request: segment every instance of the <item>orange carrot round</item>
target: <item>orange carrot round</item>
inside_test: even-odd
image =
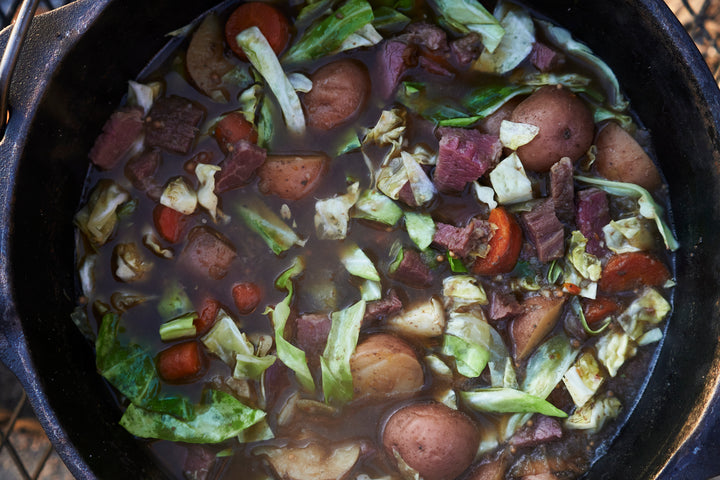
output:
[[[252,123],[249,122],[241,113],[235,112],[231,112],[222,118],[215,126],[214,135],[217,140],[218,144],[223,151],[227,153],[229,146],[240,140],[246,140],[252,143],[257,143],[258,139],[258,134]]]
[[[489,254],[484,258],[477,258],[471,267],[471,271],[476,274],[485,275],[493,275],[511,272],[517,261],[522,245],[522,232],[517,222],[511,214],[501,207],[497,207],[491,211],[488,219],[491,224],[495,225],[496,229],[489,243]]]
[[[236,39],[237,35],[246,29],[254,26],[258,27],[267,40],[274,52],[278,54],[285,48],[289,39],[289,23],[284,14],[274,7],[268,4],[260,2],[249,2],[243,4],[232,13],[225,24],[225,34],[226,40],[232,51],[242,60],[247,60],[245,53],[238,45]]]
[[[614,255],[610,258],[604,268],[598,286],[601,291],[614,293],[636,289],[645,286],[662,286],[670,277],[670,273],[665,265],[652,255],[644,252],[632,252]]]
[[[236,306],[241,314],[247,314],[252,312],[258,305],[262,297],[262,293],[260,287],[254,283],[250,282],[242,282],[244,283],[239,283],[233,286],[232,295]]]
[[[188,218],[187,216],[173,209],[159,203],[153,210],[153,219],[156,230],[162,238],[171,243],[176,243],[180,241],[185,231]]]
[[[182,343],[176,344],[160,352],[157,358],[157,370],[162,379],[169,382],[176,382],[180,383],[193,380],[199,375],[203,368],[204,360],[200,346],[196,341],[188,341]]]

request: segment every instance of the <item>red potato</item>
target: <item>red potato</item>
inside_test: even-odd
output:
[[[259,304],[262,298],[262,292],[260,288],[257,284],[250,282],[242,282],[234,285],[232,289],[232,296],[235,304],[238,310],[241,314],[248,314],[255,310]]]
[[[190,382],[197,378],[204,368],[204,358],[199,344],[195,341],[188,341],[182,343],[176,344],[160,352],[157,358],[156,363],[158,372],[162,379],[168,382],[179,383]]]
[[[343,59],[324,65],[311,76],[313,87],[303,98],[303,102],[307,115],[307,121],[310,126],[324,130],[329,130],[337,126],[350,121],[358,116],[364,108],[371,90],[371,81],[366,67],[358,61],[347,59]]]
[[[230,266],[237,256],[236,249],[228,239],[218,231],[206,226],[196,226],[187,234],[188,241],[178,259],[179,263],[195,274],[205,276],[217,280],[223,278],[228,272]]]
[[[558,86],[547,86],[539,89],[518,105],[511,116],[511,122],[531,124],[539,127],[539,133],[531,142],[518,148],[517,153],[526,169],[538,172],[544,172],[563,157],[568,157],[574,162],[587,152],[594,138],[594,123],[592,113],[582,100],[565,88]]]
[[[636,184],[650,191],[654,190],[660,186],[662,182],[658,169],[644,150],[632,136],[616,123],[610,121],[600,132],[596,142],[597,152],[594,164],[599,174],[610,180]]]
[[[224,43],[223,26],[217,15],[211,13],[207,15],[193,35],[187,50],[185,64],[190,77],[198,89],[213,99],[229,101],[229,95],[223,84],[223,76],[233,69],[233,64],[224,56]]]
[[[287,44],[290,36],[289,23],[285,15],[276,8],[266,3],[258,2],[249,2],[241,5],[230,15],[225,26],[225,38],[228,45],[236,56],[242,60],[246,61],[247,57],[237,43],[236,38],[242,31],[254,26],[258,27],[267,40],[276,55],[283,51]]]
[[[310,194],[318,185],[327,171],[329,159],[325,154],[314,154],[310,155],[268,155],[265,161],[256,172],[260,179],[259,188],[262,193],[276,195],[287,200],[298,200]]]
[[[153,221],[157,232],[163,239],[171,243],[176,243],[180,241],[184,235],[188,223],[189,217],[171,208],[159,203],[153,210]]]
[[[614,255],[609,259],[603,270],[598,286],[601,291],[613,293],[637,289],[645,286],[658,287],[663,285],[671,278],[670,273],[665,265],[652,255],[644,252],[631,252]]]
[[[526,299],[522,304],[523,313],[514,319],[510,328],[511,339],[514,346],[514,356],[517,361],[524,359],[532,352],[555,326],[560,316],[565,301],[565,297],[547,297],[540,295]]]
[[[489,242],[489,251],[487,256],[483,258],[478,257],[471,267],[472,273],[482,275],[495,275],[510,272],[514,267],[519,256],[522,245],[522,231],[519,225],[512,215],[500,206],[491,211],[488,220],[492,224],[497,228]]]
[[[479,433],[473,421],[465,414],[439,403],[420,403],[407,406],[394,413],[385,425],[382,437],[382,442],[389,458],[394,464],[397,454],[411,468],[419,473],[424,480],[454,480],[473,462],[479,443]]]
[[[258,138],[258,134],[254,126],[239,112],[231,112],[223,117],[216,125],[214,131],[214,135],[222,151],[226,153],[231,149],[234,144],[241,140],[245,140],[256,145]]]
[[[419,391],[424,383],[424,372],[413,349],[404,341],[398,337],[388,334],[374,334],[367,338],[358,345],[350,361],[354,389],[356,397],[369,397],[382,398],[386,396]]]

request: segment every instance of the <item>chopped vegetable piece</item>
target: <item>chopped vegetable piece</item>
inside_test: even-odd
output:
[[[290,36],[288,19],[278,9],[269,4],[261,2],[248,2],[240,5],[230,16],[225,25],[225,38],[232,51],[242,60],[248,59],[243,49],[236,41],[236,37],[245,30],[251,27],[257,27],[266,39],[275,55],[279,55],[284,49],[288,42]]]
[[[636,216],[615,221],[613,220],[603,228],[606,247],[616,253],[625,253],[651,250],[654,246],[653,232],[648,225],[648,221]]]
[[[181,338],[192,337],[196,335],[196,329],[194,322],[197,317],[197,313],[193,312],[162,324],[159,329],[161,340],[166,341],[176,340]]]
[[[257,172],[260,179],[259,188],[262,193],[275,195],[287,200],[298,200],[311,194],[319,185],[328,169],[329,159],[325,154],[307,154],[303,155],[269,155],[265,161],[259,168]]]
[[[277,99],[283,114],[289,133],[299,136],[305,133],[305,120],[300,101],[294,89],[290,83],[268,41],[257,27],[250,27],[237,35],[237,43],[246,54],[251,64],[260,72]]]
[[[187,50],[185,63],[190,77],[198,89],[215,101],[226,103],[229,99],[229,94],[223,83],[223,77],[236,67],[224,56],[224,50],[222,24],[217,14],[210,13],[205,18],[194,33]]]
[[[404,212],[406,228],[410,237],[417,246],[422,250],[424,250],[428,248],[432,242],[435,232],[435,223],[429,213]]]
[[[535,31],[533,21],[526,9],[512,5],[508,2],[500,1],[496,6],[494,13],[505,33],[496,48],[488,48],[483,51],[477,61],[473,64],[471,68],[484,72],[502,75],[514,69],[531,53],[535,40]]]
[[[295,245],[303,245],[304,241],[276,214],[266,205],[260,199],[248,197],[240,204],[236,205],[236,210],[245,223],[247,227],[259,235],[271,249],[275,254],[279,254],[289,249]]]
[[[361,301],[346,309],[332,314],[332,324],[325,349],[321,357],[323,390],[326,402],[330,404],[345,403],[353,399],[353,379],[350,367],[350,359],[357,345],[360,329],[366,306],[365,301]]]
[[[247,120],[245,114],[238,112],[232,112],[222,117],[219,122],[215,125],[214,131],[214,135],[221,149],[226,153],[238,140],[246,140],[252,143],[258,143],[258,134],[255,128],[251,122]]]
[[[259,304],[262,298],[262,292],[259,286],[252,282],[243,282],[234,285],[232,289],[232,296],[235,304],[238,310],[241,314],[248,314],[254,311]]]
[[[563,381],[577,407],[582,407],[591,399],[603,382],[604,378],[594,357],[590,352],[584,352],[577,360],[573,366],[567,371],[563,377]]]
[[[157,368],[160,375],[165,381],[172,382],[188,382],[199,375],[203,367],[203,360],[202,353],[197,342],[193,341],[189,341],[174,345],[160,352],[157,359]]]
[[[118,208],[130,199],[128,192],[111,180],[102,180],[94,187],[87,203],[75,216],[75,223],[78,227],[93,244],[100,245],[105,244],[114,231],[118,218],[116,213]]]
[[[459,337],[452,335],[444,335],[441,353],[454,358],[458,373],[466,377],[472,378],[479,377],[487,365],[490,357],[490,352],[478,344],[469,342]]]
[[[178,243],[182,238],[185,232],[189,217],[178,211],[160,204],[153,209],[153,219],[156,231],[165,240],[171,243]]]
[[[198,201],[196,192],[194,191],[183,177],[176,177],[169,182],[165,188],[160,199],[160,203],[185,215],[190,215],[195,211]]]
[[[338,240],[343,239],[347,236],[350,209],[355,205],[359,198],[359,184],[357,182],[349,186],[346,194],[322,200],[318,200],[315,205],[316,213],[314,219],[315,226],[318,237],[322,239]]]
[[[505,204],[510,204],[522,202],[529,200],[533,198],[532,188],[531,183],[526,174],[520,159],[515,152],[499,163],[490,173],[490,180],[493,188],[497,196],[498,203]]]
[[[158,302],[157,310],[163,320],[170,320],[194,311],[194,307],[185,290],[181,283],[176,280],[169,280],[166,284],[161,297]]]
[[[438,299],[433,297],[428,301],[416,304],[394,316],[387,320],[387,325],[392,330],[413,337],[424,337],[428,338],[441,335],[445,326],[445,316],[442,304]]]
[[[253,345],[247,338],[245,334],[241,332],[231,317],[225,312],[221,310],[218,313],[216,322],[207,334],[201,340],[207,349],[212,353],[216,355],[228,365],[233,366],[236,360],[236,354],[253,355],[254,351]]]
[[[340,251],[340,260],[348,272],[364,279],[380,282],[380,277],[375,267],[372,262],[363,251],[355,243],[349,243]]]
[[[565,422],[565,427],[571,429],[577,429],[586,430],[590,433],[594,433],[600,430],[606,422],[618,416],[622,406],[620,400],[615,397],[607,397],[596,399],[576,410]]]
[[[494,52],[500,43],[505,33],[505,31],[496,18],[485,9],[481,3],[475,0],[431,0],[430,3],[439,14],[442,21],[460,33],[477,32],[482,38],[484,47],[490,52]]]
[[[618,322],[623,328],[630,338],[638,342],[643,335],[652,329],[664,319],[670,311],[671,307],[667,300],[656,290],[648,287],[643,291],[639,297],[632,302],[624,312],[617,317]]]
[[[364,190],[351,212],[351,218],[360,218],[374,221],[391,226],[395,225],[403,215],[403,210],[391,199],[385,195],[375,190]]]
[[[480,275],[493,275],[510,272],[514,268],[520,253],[522,245],[522,232],[517,222],[510,213],[500,206],[491,211],[488,221],[496,228],[489,242],[489,251],[486,257],[480,257],[476,258],[470,269],[472,273]]]
[[[481,411],[496,412],[500,412],[539,413],[545,415],[566,418],[567,414],[550,403],[542,399],[522,391],[508,388],[485,388],[469,391],[464,391],[460,393],[461,399],[473,408]]]
[[[598,358],[607,370],[611,377],[615,377],[619,369],[625,362],[636,354],[636,346],[630,337],[623,332],[611,332],[600,338],[596,345]]]
[[[646,286],[655,287],[663,286],[671,277],[667,267],[654,256],[643,252],[632,252],[612,256],[608,261],[602,271],[602,277],[599,283],[600,290],[607,292],[619,292],[631,290]]]

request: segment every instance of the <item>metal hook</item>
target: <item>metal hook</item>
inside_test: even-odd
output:
[[[0,61],[0,137],[4,136],[5,129],[9,119],[8,99],[13,72],[24,40],[32,19],[37,8],[39,0],[24,0],[18,12],[17,18],[14,23],[4,52]]]

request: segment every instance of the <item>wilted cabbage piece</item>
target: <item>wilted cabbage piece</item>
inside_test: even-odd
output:
[[[380,42],[383,38],[377,31],[371,23],[368,23],[357,30],[346,38],[342,43],[337,52],[349,50],[361,47],[370,47]]]
[[[377,282],[380,282],[380,276],[371,260],[367,256],[364,251],[357,246],[357,244],[351,242],[345,245],[340,252],[340,260],[350,274],[357,276],[361,278]]]
[[[152,262],[146,261],[141,254],[140,250],[137,245],[134,243],[122,243],[117,245],[114,250],[114,262],[115,266],[114,273],[117,278],[124,282],[133,282],[142,280],[147,273],[151,270],[153,266]]]
[[[265,456],[274,470],[280,478],[291,480],[335,480],[345,478],[359,458],[361,449],[357,442],[331,445],[324,443],[312,442],[302,447],[287,446],[283,447],[265,446],[253,449],[253,454]]]
[[[195,168],[195,173],[198,179],[199,184],[199,188],[197,192],[197,202],[203,207],[208,210],[213,220],[217,221],[218,216],[224,216],[217,207],[218,203],[218,199],[214,192],[215,188],[215,173],[221,170],[221,166],[199,163]]]
[[[253,197],[247,197],[240,203],[236,205],[236,211],[245,223],[247,227],[259,235],[272,250],[275,254],[279,254],[289,249],[295,245],[303,246],[306,242],[301,239],[294,230],[290,227],[274,212],[264,203],[260,199]]]
[[[532,141],[539,132],[539,127],[529,124],[511,122],[507,120],[503,120],[501,123],[499,135],[500,140],[503,146],[512,150],[516,150],[520,147]]]
[[[101,245],[105,244],[114,231],[118,219],[117,214],[118,207],[130,200],[130,196],[127,191],[111,180],[104,179],[99,181],[90,195],[88,202],[75,216],[75,223],[90,242],[96,245]]]
[[[182,284],[177,279],[172,279],[166,283],[161,296],[158,302],[157,310],[161,318],[166,321],[194,311],[195,309]]]
[[[618,322],[632,340],[638,341],[645,333],[652,329],[664,319],[670,311],[671,307],[668,301],[654,288],[648,287],[641,294],[638,298],[634,300],[624,312],[618,316]],[[649,339],[645,339],[646,344]]]
[[[483,45],[487,51],[492,52],[498,47],[505,33],[505,31],[496,18],[486,10],[482,4],[476,0],[432,0],[431,3],[436,11],[438,11],[442,22],[459,33],[464,34],[473,31],[481,36]]]
[[[506,32],[495,49],[484,49],[477,61],[472,65],[473,69],[487,73],[504,74],[518,66],[531,52],[535,41],[535,28],[531,17],[527,10],[504,1],[499,1],[493,13]]]
[[[497,196],[498,203],[503,204],[510,204],[517,203],[529,200],[533,198],[531,183],[527,176],[520,160],[516,153],[513,153],[503,160],[490,172],[489,177],[493,188]]]
[[[538,413],[549,416],[562,417],[567,417],[566,413],[545,400],[522,391],[509,388],[481,388],[470,391],[464,391],[459,394],[464,402],[476,410],[488,412],[509,413]]]
[[[583,278],[595,282],[599,280],[602,272],[602,266],[600,260],[593,255],[586,252],[587,240],[579,231],[573,231],[571,235],[570,242],[568,248],[567,260]]]
[[[387,325],[390,329],[411,337],[433,337],[441,335],[445,326],[445,315],[441,300],[431,296],[430,300],[413,305],[387,320]]]
[[[571,429],[588,430],[589,433],[596,433],[603,427],[606,422],[615,418],[618,416],[622,407],[620,400],[613,396],[612,397],[596,398],[575,411],[565,422],[565,427]]]
[[[236,361],[233,373],[233,377],[237,379],[245,379],[256,380],[260,378],[267,368],[268,368],[275,362],[277,357],[273,355],[260,356],[238,353],[236,356]]]
[[[486,204],[490,210],[495,209],[498,204],[495,200],[495,191],[490,187],[482,186],[475,180],[472,184],[473,190],[477,199],[481,202]]]
[[[237,354],[253,356],[254,352],[254,347],[245,334],[239,330],[233,319],[222,309],[218,311],[215,323],[209,332],[201,339],[206,348],[212,353],[216,355],[232,368],[235,364]]]
[[[454,335],[444,335],[441,354],[454,358],[457,372],[465,377],[472,378],[478,377],[483,371],[487,365],[490,357],[490,352],[480,344],[468,341]]]
[[[186,215],[192,214],[196,209],[198,201],[197,194],[191,187],[183,177],[176,177],[168,183],[163,192],[160,199],[160,203],[166,206]]]
[[[606,246],[615,253],[624,253],[649,250],[654,247],[654,237],[651,225],[648,221],[640,217],[634,216],[616,221],[611,220],[609,224],[603,227]]]
[[[375,190],[364,190],[360,196],[351,213],[352,218],[360,218],[374,221],[391,226],[395,225],[403,215],[403,210],[389,197]]]
[[[148,114],[154,102],[160,95],[163,87],[161,82],[151,82],[148,84],[144,84],[130,80],[129,82],[128,95],[128,99],[127,101],[129,106],[137,106],[143,109],[144,116]]]
[[[362,300],[339,312],[334,312],[331,316],[332,322],[325,349],[321,357],[323,391],[326,403],[333,405],[343,404],[353,399],[353,380],[351,372],[350,361],[352,355],[355,351],[366,306],[366,302]]]
[[[356,182],[349,187],[346,194],[322,200],[318,200],[315,207],[316,211],[314,220],[317,236],[322,239],[335,240],[344,239],[347,235],[348,224],[350,216],[349,211],[359,199],[359,183]]]
[[[193,321],[198,317],[197,313],[192,312],[162,324],[159,329],[159,333],[162,341],[170,341],[183,338],[194,337],[196,333],[196,328]]]
[[[397,107],[389,110],[384,110],[375,126],[367,132],[363,144],[372,143],[382,146],[393,145],[400,145],[404,136],[406,128],[406,111],[402,108]]]
[[[594,356],[589,352],[584,352],[577,360],[573,366],[567,371],[563,377],[563,381],[576,406],[581,407],[587,403],[593,396],[603,382],[604,377]]]
[[[637,350],[635,345],[631,338],[624,332],[611,332],[604,336],[597,342],[596,346],[598,358],[608,371],[611,376],[615,377],[619,369],[626,361],[634,356]]]
[[[488,299],[483,287],[474,276],[467,275],[453,275],[443,279],[443,295],[445,298],[444,304],[449,311],[460,311],[474,305],[488,305]]]
[[[410,237],[420,250],[424,250],[429,247],[433,240],[436,229],[435,223],[430,214],[409,211],[404,213],[406,229]]]

